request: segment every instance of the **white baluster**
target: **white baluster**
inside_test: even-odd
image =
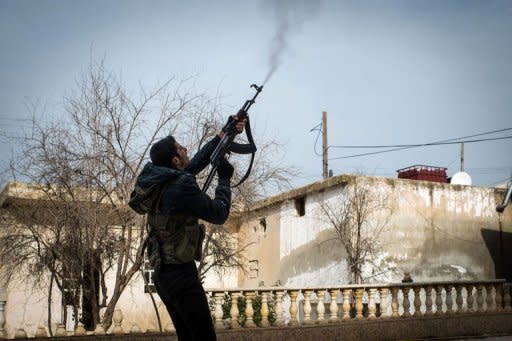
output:
[[[436,315],[442,315],[443,313],[443,306],[442,293],[443,287],[442,285],[438,285],[437,287],[436,285],[436,298],[435,302],[436,306]]]
[[[496,305],[494,304],[493,291],[494,286],[493,284],[489,284],[487,285],[486,286],[486,301],[487,307],[486,311],[490,312],[492,311],[496,311]]]
[[[239,314],[238,301],[239,293],[235,292],[234,291],[231,295],[231,307],[230,311],[231,323],[231,328],[235,329],[240,328],[240,325],[238,320],[239,318]]]
[[[478,312],[484,312],[484,304],[483,291],[484,287],[483,284],[478,284],[477,287],[477,302]]]
[[[67,336],[66,333],[65,325],[61,323],[60,322],[57,326],[55,334],[56,337],[62,337]]]
[[[476,310],[473,305],[474,305],[474,298],[473,291],[475,286],[473,284],[469,284],[467,288],[467,312],[471,313],[472,312],[476,311]]]
[[[510,289],[511,289],[511,285],[509,283],[505,283],[503,286],[504,292],[504,311],[508,311],[506,312],[512,311],[512,307],[511,303],[512,299]]]
[[[75,330],[74,336],[82,336],[86,335],[86,331],[84,327],[83,323],[79,322]]]
[[[142,330],[138,324],[137,323],[133,323],[129,333],[132,334],[142,334]],[[168,328],[163,329],[165,330]],[[76,333],[75,334],[76,336]]]
[[[264,327],[270,327],[270,323],[268,319],[269,315],[268,298],[272,294],[269,292],[264,292],[262,293],[261,304],[261,318],[262,316],[261,322],[261,326]]]
[[[368,318],[371,319],[376,319],[376,312],[375,297],[377,290],[376,288],[370,288],[369,291],[369,304],[368,302],[369,313]]]
[[[448,285],[445,287],[446,291],[446,303],[447,309],[446,313],[448,314],[452,314],[456,311],[453,310],[453,302],[452,295],[453,285]]]
[[[342,307],[343,313],[342,320],[349,320],[351,319],[350,314],[351,305],[350,304],[350,298],[352,293],[352,289],[343,289],[342,292],[343,299],[343,303]]]
[[[214,312],[215,322],[214,327],[217,329],[224,329],[225,327],[224,323],[223,322],[223,311],[222,306],[223,302],[224,294],[223,292],[220,292],[214,293],[215,308]]]
[[[26,339],[27,337],[27,335],[24,329],[22,328],[17,328],[14,335],[14,339]],[[65,334],[61,336],[65,336]]]
[[[282,303],[283,301],[284,291],[276,291],[275,296],[276,294],[276,303],[275,308],[276,318],[275,325],[278,326],[282,326],[284,325],[283,314],[283,307]]]
[[[248,328],[255,328],[256,326],[253,319],[254,315],[254,312],[252,304],[255,294],[256,293],[252,291],[250,292],[246,292],[245,295],[246,303],[246,307],[245,311],[246,317],[245,327]]]
[[[410,309],[409,290],[411,289],[408,287],[404,287],[402,288],[403,296],[403,307],[404,311],[402,317],[409,317],[411,316]]]
[[[290,290],[289,294],[290,296],[290,326],[294,326],[298,325],[297,314],[298,312],[297,299],[299,292],[298,290]]]
[[[324,316],[325,314],[325,308],[324,301],[325,293],[324,289],[323,289],[316,291],[318,303],[317,306],[317,314],[318,318],[317,323],[322,324],[327,323],[327,321]]]
[[[356,314],[355,318],[359,320],[362,319],[363,319],[363,304],[362,300],[363,296],[363,288],[357,288],[355,291],[355,302]]]
[[[393,287],[391,290],[392,294],[392,305],[391,303],[392,311],[392,317],[395,318],[399,317],[398,297],[398,289],[397,287]]]
[[[425,314],[428,316],[432,315],[433,314],[432,307],[433,306],[432,293],[433,287],[429,285],[428,285],[425,290],[426,300],[425,299],[426,310]]]
[[[387,288],[381,288],[380,291],[380,318],[387,318],[389,317],[388,312],[388,297],[389,289]]]
[[[122,328],[121,326],[123,318],[123,315],[121,310],[119,309],[115,309],[113,316],[114,327],[112,331],[113,334],[117,335],[122,334],[124,333]]]
[[[48,337],[48,334],[45,328],[46,327],[40,326],[36,329],[35,338],[44,338]]]
[[[94,331],[94,335],[98,336],[105,335],[106,333],[104,328],[102,324],[103,323],[97,323],[97,324]]]
[[[422,315],[421,310],[421,304],[420,293],[421,287],[418,286],[413,288],[414,296],[414,302],[413,300],[414,306],[414,312],[413,316],[418,317]]]
[[[456,285],[456,304],[457,306],[456,313],[459,314],[463,312],[463,301],[462,292],[463,286],[459,284],[460,285]]]
[[[501,283],[497,283],[495,287],[496,299],[496,310],[499,311],[503,311],[503,295],[502,297],[503,289],[503,284]]]
[[[313,292],[313,290],[305,290],[304,293],[304,324],[311,324],[315,323],[311,320],[311,309],[312,311],[311,304],[311,296]]]
[[[337,322],[338,320],[337,312],[338,312],[337,298],[337,294],[338,290],[336,289],[332,289],[328,292],[330,292],[331,299],[330,308],[330,318],[329,322]]]

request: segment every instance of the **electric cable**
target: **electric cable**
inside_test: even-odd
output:
[[[429,143],[417,144],[410,144],[388,145],[338,145],[328,146],[328,148],[334,148],[355,149],[360,149],[383,148],[390,148],[415,147],[435,145],[448,144],[447,142],[475,137],[480,136],[492,134],[500,132],[508,131],[512,130],[512,128],[505,128],[503,129],[495,130],[487,132],[476,134],[460,137],[444,140]],[[465,141],[463,141],[453,142],[456,143],[461,143]],[[480,142],[479,140],[475,142]]]

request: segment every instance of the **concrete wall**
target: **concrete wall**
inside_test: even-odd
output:
[[[40,326],[47,327],[48,295],[49,280],[36,283],[28,268],[7,282],[0,270],[0,300],[6,303],[5,307],[6,329],[8,335],[12,336],[16,328],[23,327],[30,334],[34,334],[36,329]],[[122,310],[125,315],[122,326],[129,331],[135,322],[143,330],[151,329],[158,330],[158,325],[155,310],[149,294],[144,292],[144,282],[141,274],[137,273],[132,279],[120,298],[116,307]],[[9,226],[12,222],[11,215],[12,210],[11,201],[21,199],[27,205],[37,205],[42,196],[40,188],[36,186],[17,183],[11,183],[0,192],[0,233],[5,233],[4,228]],[[223,287],[236,287],[238,271],[229,271],[218,273],[214,270],[208,272],[205,281],[205,287],[223,288]],[[51,303],[52,309],[51,329],[55,332],[57,324],[62,322],[64,315],[60,291],[54,286]],[[162,322],[162,328],[171,329],[171,322],[165,307],[155,292],[154,297]],[[105,280],[108,288],[107,297],[112,297],[116,269],[115,267],[107,273]]]
[[[266,286],[279,282],[286,286],[295,286],[345,284],[350,280],[344,249],[336,239],[334,231],[322,214],[320,206],[323,202],[335,207],[353,188],[355,179],[366,186],[374,197],[386,201],[386,206],[392,210],[389,220],[378,237],[379,250],[372,259],[372,264],[365,267],[365,275],[370,282],[385,282],[402,280],[404,272],[410,272],[414,280],[423,281],[495,278],[497,267],[507,268],[506,260],[511,258],[507,253],[512,240],[506,239],[512,234],[512,207],[508,207],[503,214],[498,214],[495,209],[502,201],[505,194],[503,189],[445,184],[431,182],[393,179],[374,177],[357,177],[343,175],[267,199],[256,206],[245,218],[245,222],[240,225],[240,239],[253,242],[248,252],[250,258],[259,260],[260,269],[258,278],[248,278],[241,273],[239,280],[239,286],[254,286],[263,280]],[[364,227],[365,234],[377,234],[377,229],[385,223],[388,209],[374,212],[370,223]],[[305,214],[300,217],[296,204],[298,198],[304,198]],[[266,235],[258,226],[262,217],[266,220]],[[508,275],[501,270],[500,277]]]
[[[248,246],[247,251],[243,253],[243,258],[246,263],[247,272],[242,271],[238,271],[238,283],[234,286],[238,286],[242,283],[248,287],[255,287],[264,285],[268,286],[277,284],[276,282],[279,277],[280,261],[279,255],[281,216],[276,208],[271,207],[267,211],[267,215],[258,217],[242,223],[239,229],[239,245],[242,247]],[[255,265],[253,261],[258,261]],[[257,265],[257,269],[253,268]]]
[[[493,340],[510,340],[512,333],[512,315],[509,311],[500,313],[472,314],[461,314],[439,317],[434,316],[430,317],[390,319],[378,319],[371,321],[350,321],[320,325],[243,329],[227,329],[217,330],[217,341],[236,341],[240,340],[263,341],[274,341],[299,340],[303,341],[334,340],[356,341],[365,340],[379,341],[396,340],[420,340],[442,339],[447,340],[464,339],[472,337]],[[144,341],[177,341],[176,335],[172,333],[155,334],[92,336],[82,336],[78,339],[85,341],[116,341],[121,340]],[[60,341],[74,341],[78,337],[61,337],[57,338],[41,338],[33,340]]]
[[[377,265],[365,268],[366,276],[375,275],[368,281],[379,282],[399,281],[405,271],[411,272],[413,280],[420,281],[493,278],[497,272],[512,268],[508,263],[502,262],[500,271],[499,260],[512,260],[512,239],[507,239],[512,233],[512,207],[508,207],[503,214],[498,215],[495,210],[496,205],[502,202],[505,191],[500,189],[370,177],[357,177],[369,185],[375,197],[386,197],[394,213],[379,239],[381,249],[372,260]],[[247,262],[257,261],[256,277],[242,271],[218,275],[213,273],[206,279],[205,287],[250,287],[279,285],[299,287],[344,284],[349,282],[345,252],[334,236],[332,229],[321,214],[320,203],[325,202],[333,204],[347,196],[355,178],[351,176],[338,176],[267,199],[256,205],[248,214],[237,221],[240,246],[250,244],[244,256]],[[47,292],[44,286],[40,287],[23,275],[17,282],[10,282],[3,295],[7,296],[6,315],[6,327],[9,333],[19,326],[26,326],[29,332],[34,331],[40,325],[46,326]],[[138,275],[123,294],[117,306],[126,314],[122,327],[128,330],[136,320],[142,330],[157,328],[156,318],[149,295],[145,293],[142,278]],[[59,293],[54,293],[53,305],[54,315],[53,324],[61,321],[62,312]],[[168,316],[157,295],[155,297],[164,328],[170,326]],[[304,215],[300,217],[296,203],[304,198]],[[374,221],[382,220],[384,213],[375,212]],[[373,233],[371,223],[366,233]]]
[[[47,328],[48,282],[36,283],[30,276],[26,275],[11,279],[2,297],[6,301],[5,312],[6,321],[5,326],[8,337],[13,336],[16,328],[23,327],[29,335],[33,335],[39,326]],[[128,332],[136,323],[141,330],[158,330],[158,323],[156,313],[149,293],[145,293],[143,280],[141,275],[137,274],[132,280],[121,296],[116,307],[122,310],[124,316],[122,327]],[[52,295],[52,329],[55,333],[58,323],[62,323],[63,315],[62,297],[59,290],[54,287]],[[171,321],[164,305],[157,294],[153,294],[161,320],[163,330],[172,330]],[[206,283],[213,283],[212,287],[224,287],[218,280],[219,276],[213,273],[207,279]],[[229,275],[225,278],[232,281],[224,285],[231,287],[236,286],[236,279]],[[107,283],[113,283],[114,272],[111,271],[106,279]],[[111,297],[112,284],[106,296]]]
[[[48,314],[48,281],[43,281],[39,283],[35,283],[31,277],[21,274],[12,277],[6,288],[5,293],[6,306],[5,307],[5,328],[8,336],[12,336],[15,330],[21,326],[25,328],[26,332],[33,335],[39,326],[47,327],[48,323],[47,312]],[[61,297],[58,290],[54,287],[52,294],[53,298],[51,306],[52,308],[52,315],[51,324],[54,331],[56,328],[56,324],[61,322],[63,316],[63,312],[61,302]]]

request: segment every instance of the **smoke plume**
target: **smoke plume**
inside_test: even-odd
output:
[[[282,63],[283,55],[288,48],[290,36],[294,33],[299,32],[302,28],[304,22],[316,14],[321,2],[313,0],[268,0],[263,3],[276,18],[277,30],[272,41],[269,58],[269,70],[263,82],[264,86]]]

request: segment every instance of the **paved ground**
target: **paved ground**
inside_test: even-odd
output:
[[[484,341],[482,340],[489,341],[507,341],[512,340],[512,336],[492,336],[487,337],[475,338],[461,339],[457,339],[455,340],[472,341]],[[454,340],[456,339],[451,339]]]
[[[512,341],[512,336],[510,335],[506,335],[504,336],[485,336],[477,337],[455,338],[442,338],[426,339],[416,340],[419,341],[425,341],[429,340],[434,341],[508,341]]]

